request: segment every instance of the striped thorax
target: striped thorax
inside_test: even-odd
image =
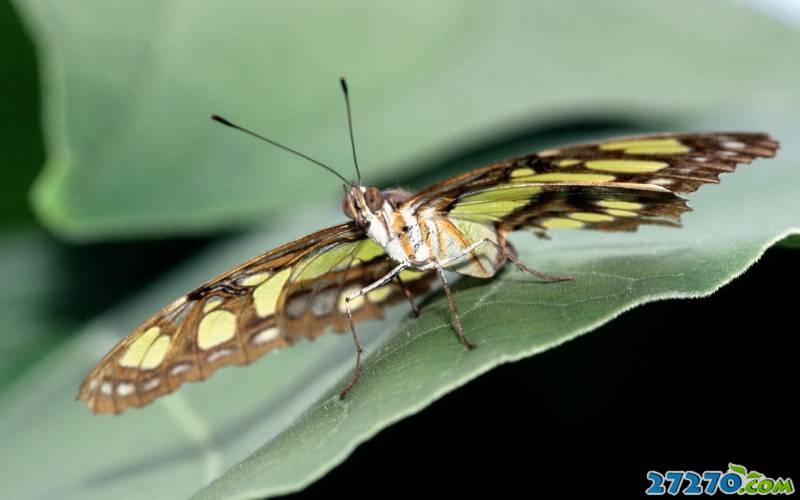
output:
[[[365,231],[370,238],[384,249],[389,256],[399,264],[406,264],[413,269],[428,270],[440,265],[462,274],[480,277],[491,277],[506,262],[501,249],[505,239],[493,224],[455,220],[431,206],[419,206],[406,203],[411,195],[405,191],[395,190],[381,191],[373,187],[369,188],[352,183],[343,204],[345,214],[355,220]]]

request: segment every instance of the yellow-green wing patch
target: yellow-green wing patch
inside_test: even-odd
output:
[[[385,255],[353,222],[326,229],[266,253],[209,282],[164,308],[118,343],[87,376],[78,395],[95,413],[120,413],[128,408],[141,406],[189,381],[205,379],[221,366],[247,364],[269,351],[290,345],[302,338],[312,338],[322,333],[327,325],[341,331],[346,325],[339,304],[343,295],[372,282],[392,267]],[[394,283],[367,294],[357,305],[356,320],[381,314],[383,306],[404,296]],[[428,273],[407,280],[412,290],[419,292],[427,288]]]
[[[607,231],[634,231],[642,224],[652,224],[670,226],[678,226],[681,215],[690,209],[685,200],[674,193],[664,190],[638,189],[631,186],[554,186],[545,190],[530,204],[505,218],[498,224],[500,228],[507,230],[530,229],[540,236],[550,229],[591,229]]]
[[[406,203],[418,210],[433,208],[454,218],[497,225],[506,229],[529,227],[541,233],[549,229],[565,228],[570,229],[633,230],[644,223],[676,225],[681,213],[687,210],[686,202],[676,194],[694,191],[704,183],[719,183],[719,173],[733,171],[738,163],[749,163],[755,158],[773,156],[779,144],[764,133],[707,133],[703,134],[662,134],[627,137],[548,150],[499,162],[443,181],[415,195]]]
[[[474,216],[480,209],[468,202],[495,195],[483,194],[494,188],[510,189],[514,185],[545,185],[549,184],[600,185],[611,183],[630,185],[642,184],[662,188],[675,193],[695,192],[702,184],[719,182],[719,173],[735,171],[737,164],[748,163],[759,157],[773,157],[779,144],[766,133],[725,133],[654,134],[619,138],[552,149],[497,162],[439,182],[417,193],[406,202],[404,206],[419,209],[434,207],[441,210],[451,210],[456,204],[460,212],[470,211]],[[509,213],[510,201],[519,201],[519,197],[497,197],[486,219],[492,219],[497,214]],[[458,204],[463,198],[465,205]]]
[[[613,182],[648,184],[663,187],[673,192],[682,193],[696,191],[702,184],[719,182],[719,173],[735,171],[737,164],[748,163],[759,157],[773,157],[779,145],[766,134],[752,133],[703,133],[697,134],[663,134],[636,136],[566,147],[510,160],[506,177],[513,182],[565,182],[581,176],[604,175],[613,177]]]

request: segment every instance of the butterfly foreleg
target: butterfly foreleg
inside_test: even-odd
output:
[[[373,283],[361,289],[357,292],[349,296],[345,296],[345,306],[348,317],[349,326],[354,343],[356,354],[356,358],[354,374],[350,382],[340,393],[340,399],[343,399],[359,380],[361,368],[361,357],[363,352],[363,348],[356,332],[350,304],[351,301],[370,292],[375,289],[386,284],[397,276],[402,271],[410,266],[409,262],[404,262],[395,267],[388,273]]]

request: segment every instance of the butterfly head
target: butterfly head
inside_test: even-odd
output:
[[[342,204],[344,213],[363,227],[367,228],[371,222],[382,210],[392,212],[412,196],[409,192],[399,189],[391,189],[383,190],[373,187],[364,187],[357,183],[345,185],[345,197]]]
[[[383,206],[383,194],[378,188],[372,187],[365,187],[353,182],[349,187],[345,186],[345,197],[343,201],[343,210],[346,215],[357,222],[360,225],[364,226]]]

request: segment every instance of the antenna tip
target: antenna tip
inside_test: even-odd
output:
[[[340,82],[342,89],[345,94],[348,94],[348,87],[346,82],[346,78],[343,76],[340,77]]]
[[[213,120],[223,124],[227,126],[236,128],[236,126],[231,122],[217,114],[213,114],[209,117]]]

